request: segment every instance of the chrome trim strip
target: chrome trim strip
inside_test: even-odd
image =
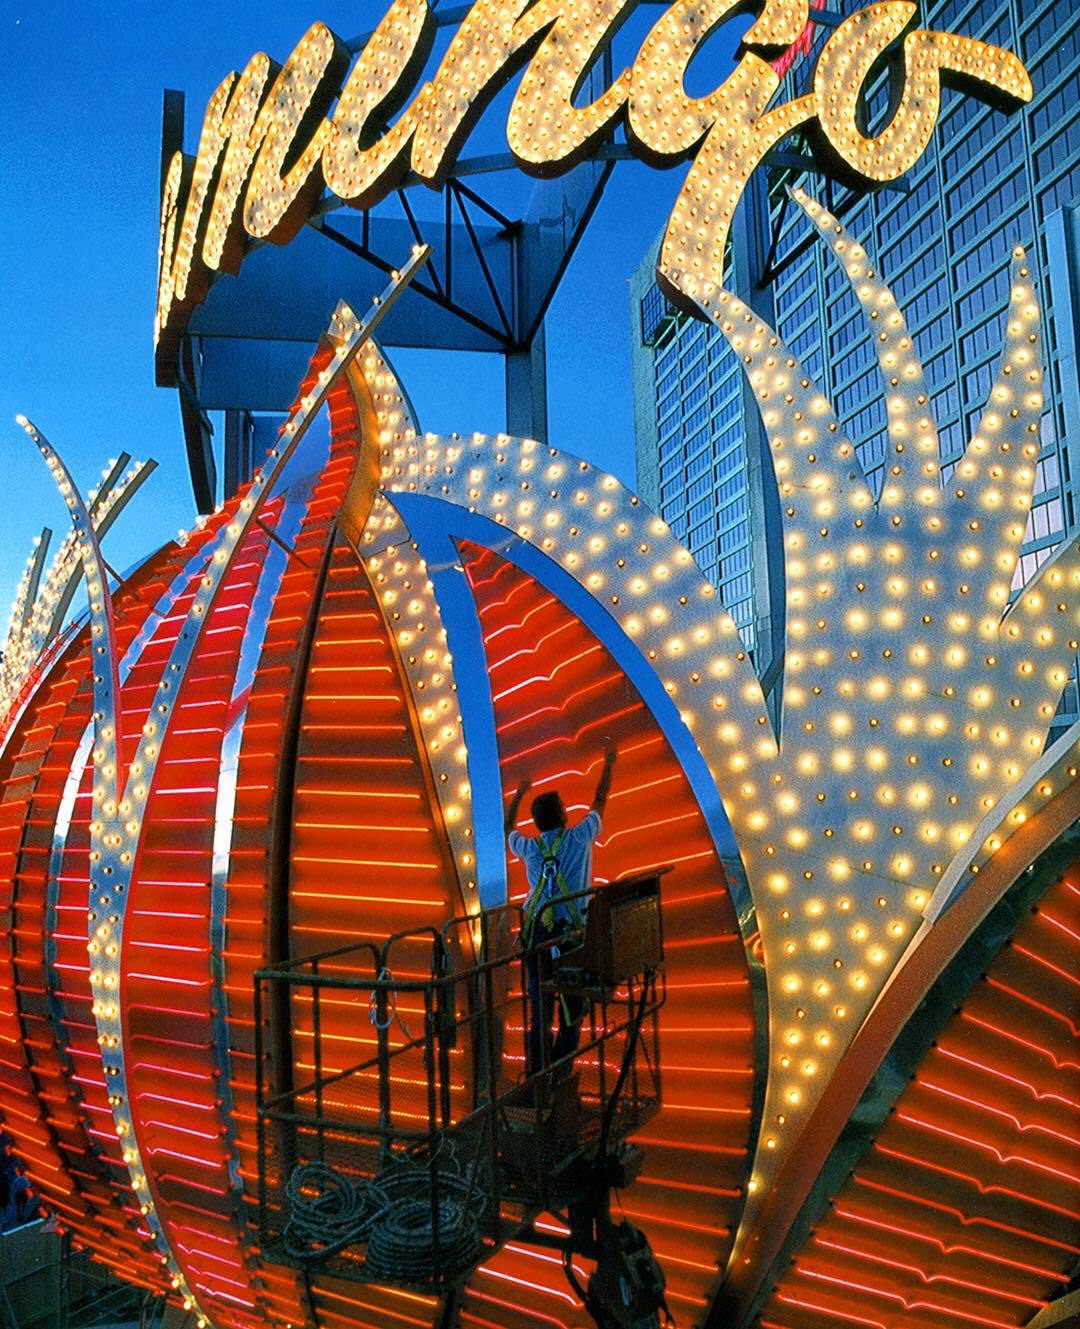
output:
[[[216,798],[212,860],[209,929],[213,1001],[214,1053],[219,1073],[218,1091],[223,1104],[221,1112],[229,1148],[228,1171],[235,1196],[243,1195],[243,1183],[239,1170],[231,1087],[232,1061],[228,1033],[228,1005],[223,958],[226,940],[227,884],[231,862],[231,849],[239,757],[248,710],[248,701],[265,641],[266,628],[288,559],[285,549],[269,540],[245,627],[229,705],[232,719],[222,741]],[[301,528],[312,491],[310,480],[294,483],[283,497],[284,509],[274,531],[285,543],[292,543]]]

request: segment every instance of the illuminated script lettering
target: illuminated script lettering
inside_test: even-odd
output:
[[[856,12],[837,26],[820,52],[809,91],[786,104],[771,105],[782,80],[772,64],[803,37],[809,15],[807,0],[766,0],[745,36],[735,70],[708,96],[693,98],[685,90],[686,71],[702,42],[742,5],[740,0],[675,0],[653,25],[630,67],[588,106],[575,100],[593,66],[638,0],[474,0],[429,81],[416,86],[432,48],[434,22],[427,0],[394,0],[356,60],[323,23],[312,25],[280,70],[262,53],[225,78],[209,100],[195,158],[176,152],[168,166],[162,198],[156,324],[159,378],[170,380],[179,337],[215,272],[237,272],[249,239],[286,244],[305,223],[324,188],[354,208],[368,208],[397,187],[408,172],[436,189],[447,178],[474,123],[507,80],[524,69],[507,118],[507,144],[521,169],[541,176],[567,172],[622,123],[635,154],[658,165],[689,158],[692,164],[666,227],[658,265],[659,281],[672,300],[692,310],[721,285],[725,243],[740,194],[768,151],[794,130],[804,130],[828,167],[854,181],[874,186],[901,177],[924,152],[938,118],[942,82],[954,77],[982,98],[1010,106],[1031,100],[1031,79],[1015,54],[967,37],[913,28],[917,6],[909,0],[885,0]],[[888,123],[870,138],[864,132],[864,90],[884,57],[893,63],[893,96]]]

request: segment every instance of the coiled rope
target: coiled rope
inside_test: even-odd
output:
[[[370,1233],[366,1262],[370,1276],[383,1281],[413,1283],[431,1282],[436,1276],[452,1279],[469,1271],[482,1251],[479,1224],[487,1199],[471,1176],[462,1175],[459,1169],[438,1172],[438,1206],[433,1205],[431,1174],[428,1169],[406,1162],[394,1165],[372,1184],[384,1202]]]
[[[392,1165],[374,1180],[355,1182],[320,1161],[301,1164],[293,1169],[285,1189],[290,1213],[282,1239],[289,1257],[305,1262],[322,1260],[352,1244],[367,1240],[366,1273],[378,1281],[412,1284],[449,1281],[470,1271],[482,1251],[480,1224],[489,1198],[475,1180],[474,1169],[464,1173],[449,1141],[445,1137],[430,1160],[407,1159]],[[445,1148],[446,1154],[433,1178],[431,1162]],[[438,1201],[433,1207],[433,1185],[437,1187]]]
[[[289,1216],[283,1235],[286,1251],[293,1259],[306,1260],[322,1258],[341,1250],[344,1246],[366,1238],[378,1213],[377,1197],[369,1184],[355,1185],[338,1171],[320,1162],[308,1162],[295,1167],[289,1177],[286,1188]]]

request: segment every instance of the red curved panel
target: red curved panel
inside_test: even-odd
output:
[[[290,935],[293,954],[306,955],[366,941],[379,945],[399,930],[440,925],[463,910],[459,886],[434,802],[397,658],[374,589],[352,550],[343,539],[334,548],[319,605],[317,630],[305,682],[295,777],[290,865]],[[320,1323],[375,1327],[391,1323],[430,1325],[439,1301],[397,1289],[341,1282],[322,1276],[314,1280],[313,1297]],[[376,1038],[365,1004],[338,992],[320,1001],[322,1072],[342,1070],[375,1054]],[[297,1083],[311,1080],[314,1070],[313,1012],[309,990],[297,989],[292,1010],[293,1065]],[[379,1099],[375,1075],[354,1075],[335,1086],[328,1107],[335,1114],[374,1110]],[[397,948],[396,976],[427,973],[430,939]],[[392,1047],[405,1042],[405,1029],[423,1022],[422,1006],[401,1001],[391,1036]],[[346,956],[327,963],[324,973],[372,975],[367,956]],[[405,1084],[395,1084],[395,1103],[421,1117],[427,1112],[423,1083],[415,1084],[413,1103]],[[456,1105],[463,1105],[471,1087],[462,1061],[454,1086]]]
[[[77,1244],[85,1245],[141,1286],[162,1286],[157,1256],[145,1246],[150,1237],[133,1202],[105,1098],[89,996],[86,930],[87,886],[85,844],[81,852],[81,880],[59,872],[55,918],[50,920],[47,897],[54,828],[67,781],[90,715],[84,631],[53,665],[5,750],[14,761],[4,792],[5,859],[0,874],[11,885],[14,927],[8,940],[13,949],[16,986],[0,995],[5,1010],[25,1038],[26,1061],[20,1070],[13,1054],[3,1078],[4,1119],[48,1205],[73,1228]],[[181,562],[191,553],[171,548],[138,573],[116,596],[117,634],[121,651],[130,644]],[[46,1108],[35,1132],[32,1093]]]
[[[0,983],[0,1098],[5,1126],[14,1136],[32,1178],[58,1210],[75,1220],[86,1212],[65,1158],[71,1147],[78,1156],[86,1153],[86,1143],[75,1113],[63,1094],[53,1114],[42,1114],[35,1099],[40,1056],[48,1057],[53,1049],[49,1030],[30,1030],[45,1017],[44,1003],[39,1001],[38,1018],[28,1030],[21,1008],[19,989],[26,984],[28,963],[44,970],[41,927],[44,916],[48,850],[51,845],[51,825],[44,819],[33,834],[26,825],[36,800],[40,803],[50,781],[46,768],[52,764],[57,782],[65,777],[64,757],[73,755],[74,742],[49,757],[86,672],[81,639],[45,680],[28,708],[7,752],[0,805],[0,873],[12,922],[4,952],[4,975]]]
[[[769,1298],[758,1322],[762,1329],[818,1329],[824,1321],[883,1329],[934,1329],[1021,1326],[1066,1289],[1080,1252],[1080,1064],[1076,1042],[1080,1024],[1080,863],[1045,893],[946,1026],[898,1101],[881,1132]]]
[[[229,951],[234,919],[255,923],[255,947],[245,955],[243,985],[237,984],[236,952],[222,958],[223,990],[214,989],[212,875],[225,733],[239,724],[241,751],[250,735],[259,749],[269,735],[249,713],[249,694],[234,695],[241,650],[258,649],[263,682],[300,668],[305,623],[312,618],[321,566],[355,468],[360,442],[355,406],[345,411],[337,400],[338,424],[332,429],[329,455],[299,462],[317,466],[317,477],[298,515],[296,493],[289,502],[300,523],[279,584],[267,587],[273,606],[265,620],[253,613],[271,530],[283,511],[283,500],[272,499],[240,547],[209,615],[184,680],[147,808],[146,828],[128,905],[123,977],[130,1100],[144,1157],[148,1160],[162,1220],[201,1304],[222,1323],[248,1327],[263,1322],[265,1312],[288,1323],[304,1315],[293,1271],[274,1270],[257,1280],[244,1210],[255,1171],[248,1170],[246,1191],[236,1190],[232,1165],[252,1156],[253,1122],[231,1114],[252,1110],[251,971],[269,955],[267,895],[273,887],[264,871],[253,917],[249,892],[224,919],[225,950]],[[149,707],[195,582],[178,599],[168,625],[148,646],[128,679],[140,704]],[[279,765],[267,791],[275,808],[287,806],[273,791],[291,773],[280,765],[283,743],[281,730],[271,736]],[[223,1034],[241,1033],[238,1052],[247,1058],[247,1078],[232,1076],[232,1049],[219,1046]],[[282,626],[300,614],[301,631],[292,623],[287,658],[272,663],[266,652],[280,651]],[[299,392],[310,389],[329,351],[317,355]],[[222,1002],[231,1010],[230,992],[244,994],[230,1022],[218,1008]],[[267,860],[267,821],[261,823],[264,865]],[[231,1071],[227,1096],[218,1082],[224,1070]],[[262,635],[273,626],[276,640]]]
[[[319,629],[305,683],[295,795],[291,857],[291,937],[296,955],[366,940],[380,943],[399,929],[444,921],[458,908],[457,887],[429,806],[428,791],[393,650],[372,588],[350,548],[342,541],[335,547],[320,605]]]
[[[317,627],[323,572],[344,496],[352,480],[362,439],[356,401],[343,383],[329,393],[330,450],[306,503],[265,622],[256,669],[242,704],[246,707],[237,770],[226,888],[225,941],[222,962],[233,1140],[249,1223],[254,1223],[258,1194],[258,1149],[256,1129],[255,1011],[253,1005],[253,980],[256,970],[279,956],[271,935],[271,894],[287,890],[288,865],[279,861],[278,843],[288,831],[291,786],[282,789],[282,761],[303,691],[297,674],[301,645]],[[261,1305],[278,1321],[289,1324],[308,1319],[308,1311],[295,1269],[261,1262],[257,1290]],[[330,355],[324,348],[313,359],[297,398],[309,392]]]
[[[130,1200],[112,1184],[107,1148],[97,1157],[92,1101],[84,1094],[76,1055],[58,1045],[55,1018],[56,995],[50,994],[45,962],[46,897],[53,822],[71,759],[89,716],[88,694],[78,691],[85,677],[85,661],[78,647],[48,678],[25,719],[28,725],[17,761],[25,797],[18,798],[19,783],[7,781],[3,811],[13,819],[5,828],[12,842],[4,878],[11,885],[12,927],[9,936],[14,986],[3,995],[19,1040],[12,1039],[13,1054],[20,1042],[25,1058],[5,1057],[3,1084],[5,1127],[10,1131],[44,1200],[92,1248],[115,1251],[126,1274],[152,1281],[156,1272],[152,1258],[129,1228]],[[82,966],[86,964],[86,895],[84,890],[80,913]]]
[[[752,1004],[746,958],[724,872],[687,779],[656,721],[606,648],[560,601],[535,580],[492,552],[463,544],[463,561],[479,611],[495,711],[502,785],[507,797],[521,778],[530,778],[535,792],[558,788],[573,821],[589,808],[607,746],[616,746],[619,756],[593,870],[600,881],[668,863],[674,870],[664,878],[663,901],[668,998],[660,1019],[664,1107],[638,1138],[647,1153],[644,1174],[620,1199],[621,1211],[645,1229],[667,1274],[669,1300],[677,1317],[689,1319],[704,1312],[742,1204],[747,1166],[754,1069]],[[463,1324],[578,1324],[582,1317],[552,1252],[513,1245],[473,1277]],[[527,885],[521,863],[510,867],[510,898],[523,900]]]
[[[306,1305],[294,1270],[257,1263],[244,1209],[256,1196],[252,972],[271,957],[268,866],[273,858],[293,916],[289,950],[305,953],[354,933],[380,940],[397,929],[444,920],[461,909],[458,886],[392,643],[368,577],[336,530],[363,438],[357,404],[344,381],[330,394],[331,448],[309,496],[259,641],[244,642],[269,536],[255,528],[238,552],[205,625],[179,695],[152,791],[126,912],[121,981],[129,1094],[137,1137],[167,1234],[201,1303],[220,1324],[248,1329],[267,1320],[290,1325],[317,1313],[321,1323],[431,1322],[439,1310],[436,1298],[317,1279],[309,1290],[318,1304]],[[91,774],[79,750],[90,714],[83,637],[46,671],[5,749],[0,806],[0,867],[12,889],[13,920],[0,988],[0,1054],[6,1071],[0,1091],[4,1119],[46,1200],[96,1253],[126,1278],[165,1291],[160,1257],[135,1204],[108,1100],[91,1007],[86,932]],[[163,596],[173,598],[148,629],[121,693],[128,762],[201,572],[195,561],[179,584],[174,579],[228,518],[240,496],[181,549],[171,545],[116,595],[119,646],[125,649]],[[225,908],[221,1012],[213,975],[211,878],[224,734],[239,716],[243,721]],[[55,928],[44,932],[53,838],[69,774],[77,781],[56,884]],[[367,1027],[350,1011],[330,1011],[325,1029],[343,1050]],[[260,649],[250,691],[233,701],[240,650]],[[297,1009],[294,1047],[302,1073],[311,1022]],[[291,732],[300,746],[296,770],[281,765]],[[464,1104],[472,1083],[463,1057],[455,1093]],[[299,394],[310,389],[329,352],[318,353]],[[274,859],[273,842],[284,839],[288,859]],[[263,522],[273,524],[281,508],[270,503]],[[314,635],[309,659],[302,648],[310,627]],[[237,1163],[243,1192],[230,1172]]]
[[[159,1215],[199,1302],[226,1323],[250,1329],[258,1322],[255,1294],[238,1227],[215,1044],[210,918],[212,849],[221,751],[234,675],[268,537],[257,529],[245,541],[223,583],[176,698],[155,780],[147,800],[144,831],[127,903],[122,959],[123,1013],[128,1095],[141,1152],[154,1188]],[[199,580],[194,577],[133,667],[122,692],[128,762],[132,759],[142,726],[158,695],[158,685]]]

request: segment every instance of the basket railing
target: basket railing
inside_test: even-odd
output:
[[[255,976],[259,1223],[264,1248],[300,1265],[320,1263],[340,1276],[436,1287],[456,1281],[489,1252],[530,1224],[537,1214],[569,1203],[582,1160],[627,1139],[660,1105],[659,1011],[665,997],[657,877],[575,893],[588,920],[584,933],[559,935],[521,949],[522,907],[509,905],[394,934],[381,943],[350,944],[263,968]],[[531,1013],[526,970],[533,965],[549,1002],[581,1011],[580,1042],[574,1051],[554,1060],[547,1030],[541,1032],[539,1064],[526,1065]],[[287,1036],[267,1040],[268,1017],[291,1022]],[[643,948],[618,939],[634,929],[649,940]]]

